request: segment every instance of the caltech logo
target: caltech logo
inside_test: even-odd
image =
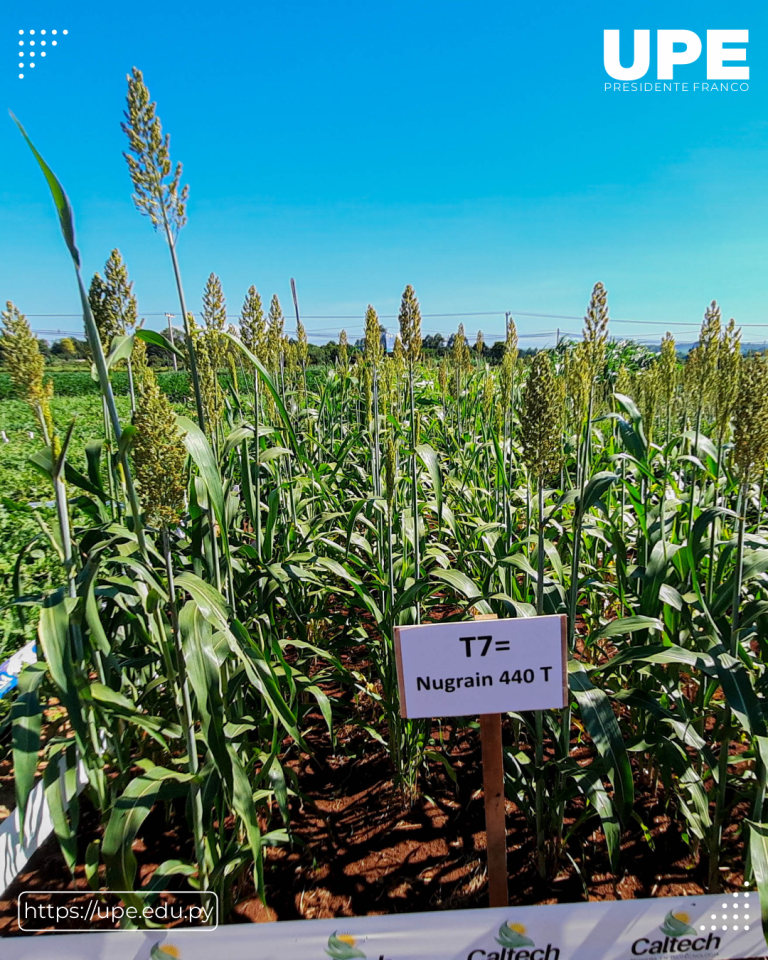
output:
[[[501,925],[495,939],[502,947],[501,951],[493,951],[487,952],[481,949],[472,950],[468,955],[467,960],[522,960],[559,960],[561,950],[550,943],[543,947],[536,947],[534,940],[527,936],[526,927],[521,923],[510,921]]]
[[[349,934],[339,934],[335,932],[329,937],[326,952],[333,960],[354,960],[354,958],[360,958],[360,960],[365,960],[366,954],[357,947],[357,942],[355,938]]]
[[[680,911],[674,913],[670,911],[666,916],[663,924],[659,928],[665,939],[639,938],[632,943],[631,951],[634,956],[682,955],[689,952],[702,953],[717,951],[720,946],[720,938],[713,933],[706,936],[697,936],[697,932],[690,924],[690,918],[687,913]]]
[[[747,90],[751,69],[747,66],[734,66],[727,62],[746,61],[749,30],[708,30],[706,34],[706,74],[708,82],[698,82],[691,84],[690,80],[675,79],[675,68],[691,64],[700,58],[703,48],[702,39],[693,30],[656,30],[656,81],[673,81],[673,83],[633,83],[648,75],[651,59],[651,30],[634,30],[633,57],[631,65],[623,66],[621,60],[619,30],[604,30],[604,64],[606,73],[620,83],[605,83],[605,90],[670,90],[692,86],[694,90]]]
[[[181,956],[180,949],[171,943],[158,943],[153,946],[150,952],[150,960],[180,960]]]

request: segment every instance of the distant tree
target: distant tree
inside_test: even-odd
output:
[[[506,346],[505,341],[495,341],[489,350],[490,359],[495,363],[500,363],[504,355]]]
[[[445,337],[440,333],[426,335],[423,341],[423,349],[433,351],[438,354],[441,354],[445,345]]]
[[[77,357],[77,349],[73,338],[66,337],[58,341],[59,351],[58,351],[62,357],[69,359],[73,359]]]

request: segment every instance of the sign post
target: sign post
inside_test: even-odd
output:
[[[394,628],[401,715],[408,718],[479,715],[482,755],[490,907],[508,906],[504,785],[501,716],[504,712],[561,708],[568,704],[566,617],[561,615],[499,620],[495,615],[480,615],[470,622],[452,622]]]

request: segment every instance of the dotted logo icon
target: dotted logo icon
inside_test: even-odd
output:
[[[718,929],[725,931],[731,930],[736,931],[743,930],[749,932],[751,916],[750,892],[732,893],[730,905],[724,897],[721,907],[723,912],[719,914],[715,912],[711,913],[709,924],[701,923],[698,928],[703,931],[709,928],[712,932]],[[748,886],[748,882],[743,885]]]
[[[43,29],[37,31],[33,29],[27,31],[20,29],[18,33],[20,38],[18,42],[19,51],[18,56],[18,67],[19,71],[18,78],[22,81],[25,77],[25,70],[32,70],[48,55],[49,48],[58,47],[59,37],[67,36],[69,31],[65,29],[60,31],[56,29],[47,30]]]

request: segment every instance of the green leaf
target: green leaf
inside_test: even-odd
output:
[[[252,352],[238,338],[233,336],[226,331],[222,331],[222,335],[232,342],[250,361],[254,366],[259,377],[270,393],[275,404],[292,447],[298,458],[310,465],[297,439],[288,413],[283,403],[281,395],[264,366]]]
[[[86,880],[90,889],[95,891],[100,889],[100,886],[98,874],[100,858],[100,839],[90,841],[86,849],[84,865]]]
[[[133,890],[137,864],[132,849],[132,845],[143,823],[156,801],[165,781],[172,780],[187,782],[191,779],[190,775],[159,767],[152,767],[149,771],[131,781],[115,802],[104,833],[102,852],[107,871],[107,884],[112,889],[127,891]],[[139,903],[137,898],[131,898]]]
[[[592,635],[591,640],[620,636],[641,630],[663,631],[663,624],[656,618],[641,616],[632,616],[613,620],[603,626]]]
[[[132,334],[120,335],[113,338],[110,351],[106,358],[106,362],[107,370],[111,370],[114,366],[122,360],[130,358],[132,353],[136,334]],[[92,379],[98,382],[99,378],[98,372],[94,363],[92,366],[91,375]]]
[[[430,576],[446,583],[469,601],[474,601],[474,605],[480,613],[493,613],[487,602],[481,599],[483,592],[469,577],[457,570],[438,570],[430,571]]]
[[[18,691],[11,710],[13,765],[13,771],[17,808],[19,812],[20,828],[20,836],[24,838],[24,820],[29,796],[32,790],[37,769],[42,717],[42,710],[38,690],[47,671],[45,663],[34,663],[24,666],[18,678]]]
[[[683,608],[684,602],[679,592],[669,584],[663,583],[659,589],[659,599],[680,612]]]
[[[745,822],[749,828],[749,846],[751,862],[758,890],[761,912],[761,918],[764,936],[768,939],[768,824],[755,822],[745,818]]]
[[[249,846],[254,860],[257,890],[263,896],[263,875],[262,836],[254,803],[251,784],[236,749],[232,743],[228,743],[227,747],[231,764],[233,785],[232,790],[232,805],[245,828]]]
[[[592,763],[583,768],[574,758],[567,758],[567,762],[561,766],[573,779],[578,789],[590,802],[598,814],[602,823],[612,871],[616,872],[618,868],[620,850],[621,830],[619,822],[613,803],[604,786],[596,764]]]
[[[130,713],[137,712],[137,707],[131,700],[120,693],[115,691],[101,683],[96,682],[90,685],[90,693],[94,700],[106,705],[118,707]]]
[[[213,587],[194,574],[186,571],[176,576],[175,581],[177,588],[185,590],[190,594],[205,620],[217,629],[230,634],[228,608],[222,595]]]
[[[214,513],[222,531],[222,541],[227,541],[224,532],[226,528],[225,503],[220,471],[208,441],[205,435],[198,425],[188,418],[183,416],[177,416],[177,422],[180,430],[184,436],[184,443],[193,461],[196,465],[207,490]]]
[[[80,255],[76,246],[74,229],[73,214],[68,198],[61,184],[36,149],[19,120],[11,111],[11,116],[34,155],[46,179],[56,207],[63,236],[77,271],[80,269]]]
[[[81,705],[77,692],[77,686],[74,675],[70,647],[69,622],[69,611],[74,607],[75,601],[68,598],[57,603],[50,602],[42,607],[38,629],[38,635],[44,658],[52,678],[58,689],[61,701],[67,710],[69,720],[81,744],[85,744],[88,740],[86,727],[82,716]]]
[[[720,643],[711,642],[709,650],[714,657],[718,677],[727,701],[745,731],[751,735],[766,736],[766,727],[762,707],[752,684],[751,678],[741,661],[731,656]]]
[[[585,513],[598,502],[601,498],[620,477],[616,474],[608,471],[604,471],[596,474],[591,478],[585,489],[583,503],[581,506],[582,513]]]
[[[595,668],[596,672],[607,673],[626,663],[643,662],[665,664],[677,664],[698,669],[710,675],[714,675],[715,662],[707,653],[692,651],[672,643],[663,643],[636,647],[631,647],[623,650],[606,663]]]
[[[143,328],[141,328],[135,331],[135,337],[147,343],[157,346],[170,352],[183,361],[187,360],[184,353],[177,348],[161,333]]]
[[[290,813],[288,805],[288,797],[287,786],[284,772],[277,758],[273,757],[268,768],[268,776],[284,823],[287,828],[290,824]]]
[[[330,700],[326,694],[317,686],[313,684],[305,687],[305,691],[312,694],[316,701],[326,723],[332,743],[335,739],[332,721],[332,712]]]
[[[431,749],[427,749],[424,753],[425,758],[442,764],[448,777],[455,783],[457,782],[457,774],[454,768],[444,753]]]
[[[631,767],[619,726],[606,694],[592,686],[584,666],[572,658],[568,663],[569,686],[578,703],[584,725],[602,758],[614,789],[614,795],[620,819],[629,814],[634,800],[634,787]]]
[[[431,479],[438,508],[438,535],[439,537],[442,525],[443,502],[442,479],[436,451],[428,444],[418,444],[415,449],[418,456],[426,466]]]
[[[62,777],[62,770],[77,762],[75,749],[51,751],[43,776],[43,780],[46,803],[51,817],[55,834],[68,867],[73,876],[77,860],[77,839],[67,814],[67,798],[61,794],[65,777]]]

